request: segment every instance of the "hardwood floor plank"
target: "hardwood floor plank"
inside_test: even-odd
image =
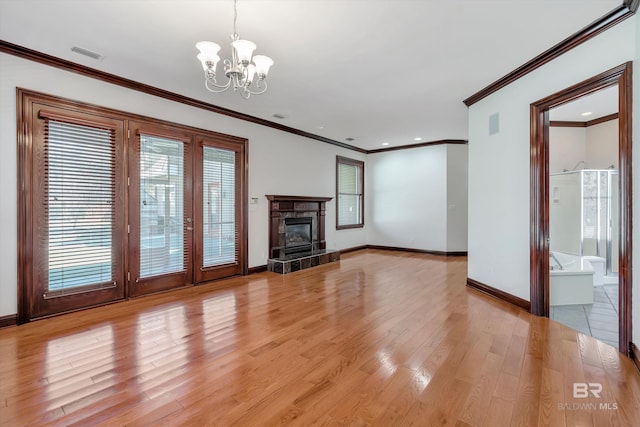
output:
[[[148,425],[161,426],[294,425],[433,426],[636,425],[640,417],[640,378],[631,361],[606,344],[466,287],[466,259],[368,249],[347,254],[338,262],[286,275],[263,272],[59,316],[0,331],[0,425]],[[575,398],[573,383],[602,383],[602,397]]]

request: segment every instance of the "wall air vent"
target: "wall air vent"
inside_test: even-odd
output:
[[[105,56],[101,55],[97,53],[80,47],[75,46],[70,49],[74,52],[91,58],[100,61],[104,60]]]
[[[499,113],[495,113],[489,116],[489,135],[493,135],[499,133]]]

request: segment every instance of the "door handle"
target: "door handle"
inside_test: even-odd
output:
[[[193,231],[193,227],[189,226],[188,227],[187,225],[186,230],[191,231]]]

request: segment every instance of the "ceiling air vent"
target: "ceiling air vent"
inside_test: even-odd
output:
[[[72,51],[77,53],[91,58],[96,60],[101,61],[105,58],[104,56],[97,53],[80,47],[75,46],[71,48]]]
[[[287,117],[284,115],[279,113],[275,113],[272,116],[275,118],[280,119],[284,119]]]

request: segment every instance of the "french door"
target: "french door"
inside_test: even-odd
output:
[[[130,160],[129,165],[129,268],[128,272],[129,292],[132,297],[193,284],[193,256],[192,169],[192,151],[191,135],[178,131],[132,122],[129,127]]]
[[[59,313],[246,273],[247,267],[247,182],[246,139],[239,138],[138,116],[19,89],[20,132],[18,138],[19,213],[18,228],[19,323]]]
[[[195,223],[196,283],[243,273],[241,250],[244,225],[242,219],[242,201],[244,197],[244,146],[204,137],[196,137],[196,151],[194,188],[197,195],[195,202]]]
[[[124,261],[126,237],[123,232],[125,217],[124,205],[126,180],[123,147],[124,121],[70,111],[45,104],[32,103],[28,112],[30,116],[29,130],[32,137],[31,174],[22,177],[31,195],[30,205],[21,204],[22,217],[25,222],[21,223],[21,253],[29,258],[22,278],[32,285],[22,289],[21,309],[27,311],[29,318],[40,317],[124,298],[126,293],[124,277]]]

